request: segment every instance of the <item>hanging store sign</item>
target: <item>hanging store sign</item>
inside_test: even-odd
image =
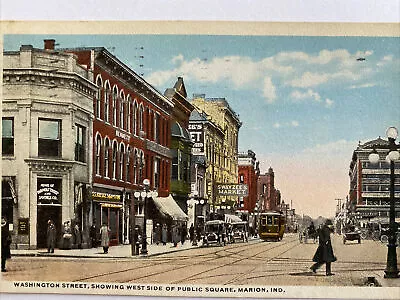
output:
[[[95,201],[112,201],[119,202],[121,199],[121,195],[112,194],[100,192],[92,192],[92,199]]]
[[[58,201],[59,193],[55,184],[53,183],[39,183],[38,186],[37,194],[38,196],[38,202],[43,202],[41,201],[47,202],[49,201],[54,202]]]
[[[244,196],[242,197],[248,196],[248,186],[245,184],[217,184],[217,194],[220,196]]]
[[[199,123],[200,124],[189,124],[188,126],[188,130],[190,134],[191,138],[194,143],[192,150],[192,155],[197,155],[204,154],[204,135],[203,124]]]
[[[18,234],[21,235],[28,235],[29,233],[29,218],[19,218],[18,221]]]

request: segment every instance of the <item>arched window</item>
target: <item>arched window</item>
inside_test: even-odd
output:
[[[127,107],[128,111],[127,122],[127,130],[130,134],[132,131],[131,125],[132,111],[132,105],[130,96],[128,94],[127,101]]]
[[[117,157],[118,149],[117,142],[115,141],[113,142],[112,153],[112,179],[116,180],[117,163]]]
[[[133,127],[133,134],[136,135],[137,135],[137,131],[138,125],[137,127],[138,117],[138,110],[137,105],[135,102],[133,105],[133,121],[132,119]]]
[[[96,83],[98,90],[97,88],[96,99],[96,104],[95,113],[97,118],[101,119],[101,104],[102,86],[102,81],[100,76],[99,76]]]
[[[124,144],[121,143],[120,145],[119,162],[119,179],[122,180],[123,180],[124,170],[124,165],[125,149]]]
[[[144,109],[142,105],[140,105],[139,112],[139,131],[144,131]]]
[[[110,102],[109,104],[110,98],[110,86],[108,80],[105,85],[104,96],[104,118],[105,122],[110,122],[109,118]]]
[[[138,154],[137,149],[134,149],[134,163],[133,161],[134,167],[133,165],[134,169],[133,173],[134,177],[134,181],[133,179],[134,184],[137,184],[138,182],[138,170],[139,162],[139,158]]]
[[[107,137],[105,140],[105,144],[104,149],[105,147],[104,154],[104,176],[108,178],[109,178],[109,161],[110,147],[110,143]]]
[[[139,182],[143,182],[144,176],[145,161],[144,153],[142,152],[140,153],[140,157],[139,174]]]
[[[128,145],[126,153],[126,180],[127,182],[131,182],[131,158],[132,152],[131,154],[131,149]]]
[[[117,126],[117,107],[118,91],[116,86],[113,87],[112,98],[112,113],[113,111],[112,119],[113,117],[112,124],[115,126]]]
[[[120,96],[120,102],[119,115],[120,113],[119,120],[119,126],[121,129],[125,129],[125,96],[123,91],[121,91]]]
[[[101,145],[101,138],[99,134],[96,139],[96,152],[95,169],[96,175],[100,175],[100,163]]]

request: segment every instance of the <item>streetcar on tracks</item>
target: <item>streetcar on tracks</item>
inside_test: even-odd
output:
[[[221,246],[225,246],[227,242],[227,225],[224,221],[220,220],[213,220],[205,222],[204,227],[203,246],[208,246],[211,244],[216,244]]]
[[[285,217],[282,213],[275,211],[266,211],[259,214],[258,228],[259,234],[260,239],[267,241],[268,240],[280,241],[283,237],[285,229],[285,224],[286,222]]]

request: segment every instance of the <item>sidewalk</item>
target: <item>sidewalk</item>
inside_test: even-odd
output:
[[[171,242],[164,246],[161,242],[159,245],[153,244],[147,245],[148,255],[141,255],[139,249],[139,255],[132,256],[131,251],[131,244],[125,245],[111,246],[109,249],[107,254],[103,254],[103,247],[81,249],[54,249],[54,253],[48,253],[46,249],[20,250],[11,250],[11,256],[24,256],[47,257],[69,257],[92,258],[137,258],[150,257],[159,255],[169,253],[200,247],[201,242],[198,243],[199,246],[192,246],[189,240],[182,245],[180,242],[175,248]]]

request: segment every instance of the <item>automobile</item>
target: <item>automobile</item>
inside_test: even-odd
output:
[[[244,242],[248,242],[248,226],[247,222],[243,221],[241,222],[234,222],[230,224],[231,228],[230,229],[230,241],[231,243],[235,243],[236,240],[240,240]]]
[[[226,232],[226,224],[224,221],[220,220],[210,220],[212,221],[207,221],[204,226],[203,246],[208,246],[211,244],[226,245],[226,241],[227,237]]]
[[[350,225],[345,228],[345,229],[343,237],[343,242],[345,245],[346,241],[358,241],[359,245],[361,242],[361,232],[357,227],[353,225]]]

